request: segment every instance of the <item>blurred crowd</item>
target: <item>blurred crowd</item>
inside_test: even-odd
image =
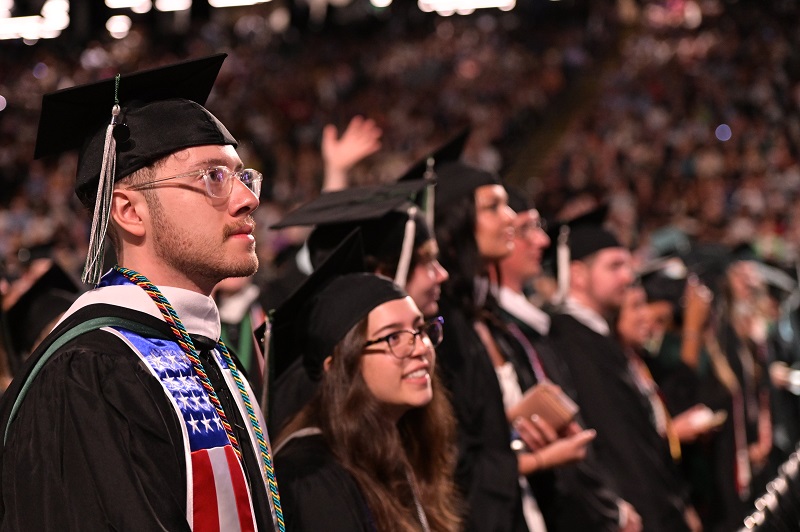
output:
[[[111,76],[116,73],[155,66],[206,53],[225,52],[231,54],[208,102],[242,142],[243,158],[265,175],[259,231],[261,262],[268,265],[285,243],[266,229],[277,213],[316,195],[322,186],[323,166],[320,147],[323,126],[330,123],[342,130],[355,115],[370,117],[383,129],[382,150],[351,171],[352,184],[395,179],[417,158],[469,124],[473,129],[467,156],[481,165],[499,171],[512,148],[519,149],[531,127],[538,123],[554,98],[565,90],[567,80],[591,62],[591,54],[606,49],[609,37],[602,10],[592,31],[570,18],[553,26],[512,13],[477,14],[468,18],[391,19],[374,22],[374,28],[331,27],[324,31],[276,36],[266,40],[238,33],[232,21],[212,19],[195,28],[179,41],[158,39],[145,28],[135,28],[123,41],[93,42],[78,50],[43,41],[32,47],[10,44],[0,60],[0,86],[8,106],[2,113],[0,152],[0,203],[0,251],[10,277],[19,275],[18,250],[49,242],[70,271],[77,271],[86,245],[87,217],[69,190],[74,159],[67,155],[57,160],[31,161],[42,93]]]

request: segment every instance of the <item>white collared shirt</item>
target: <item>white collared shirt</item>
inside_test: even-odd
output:
[[[585,306],[569,295],[563,305],[563,313],[571,316],[581,323],[595,332],[606,337],[611,335],[611,330],[609,325],[605,318],[595,311]]]
[[[505,310],[532,328],[541,335],[544,336],[548,334],[551,322],[550,317],[548,314],[536,306],[523,294],[515,291],[503,286],[499,290],[497,298],[499,305]]]

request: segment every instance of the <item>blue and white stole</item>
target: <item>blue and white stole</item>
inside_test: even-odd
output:
[[[181,423],[186,460],[187,482],[187,504],[186,517],[191,529],[201,532],[238,531],[257,531],[252,498],[242,466],[230,442],[220,419],[190,361],[175,341],[143,337],[127,330],[115,328],[105,328],[123,340],[160,382]],[[236,401],[241,419],[248,420],[241,397],[227,364],[215,348],[212,357],[223,375],[231,396]],[[113,270],[104,276],[101,286],[131,284],[128,280]],[[250,427],[248,440],[255,453],[259,456],[255,435]],[[261,426],[266,426],[261,412],[256,410]],[[244,383],[250,396],[254,396],[248,384]],[[261,477],[266,486],[267,481],[262,470]]]

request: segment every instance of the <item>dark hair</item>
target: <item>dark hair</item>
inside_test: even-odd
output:
[[[371,393],[360,371],[368,317],[354,326],[336,347],[330,364],[313,399],[296,415],[279,436],[278,443],[294,432],[304,427],[318,426],[336,458],[357,482],[375,521],[378,530],[416,531],[420,529],[412,489],[406,475],[407,468],[413,471],[419,492],[419,497],[432,531],[454,531],[459,529],[460,521],[453,475],[455,466],[455,422],[451,406],[437,377],[432,371],[433,400],[425,406],[408,410],[395,425],[386,415],[380,403]]]
[[[480,255],[475,235],[477,213],[475,203],[475,192],[463,196],[456,202],[448,204],[446,208],[437,208],[434,225],[440,253],[439,261],[449,274],[449,279],[442,287],[442,291],[449,300],[455,303],[473,319],[481,317],[485,318],[485,301],[479,301],[476,297],[475,279],[480,277],[488,280],[487,267],[497,267],[497,265],[487,265]]]

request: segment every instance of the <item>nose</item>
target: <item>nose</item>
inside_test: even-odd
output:
[[[259,199],[254,192],[237,178],[234,178],[234,182],[229,201],[229,209],[234,216],[238,216],[247,215],[256,210],[260,203]]]
[[[430,340],[421,332],[418,333],[413,335],[412,340],[412,350],[410,356],[413,357],[425,356],[432,347]]]
[[[504,207],[503,212],[506,219],[509,224],[513,223],[513,222],[516,218],[516,213],[510,206],[506,204]]]
[[[445,268],[441,264],[439,261],[435,261],[434,264],[435,279],[437,283],[443,283],[449,279],[449,274]]]

